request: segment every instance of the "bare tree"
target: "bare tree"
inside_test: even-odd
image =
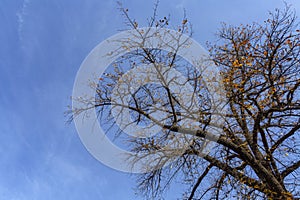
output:
[[[160,128],[158,133],[149,137],[127,137],[127,144],[136,155],[130,159],[133,165],[141,159],[156,153],[156,157],[147,167],[153,170],[137,175],[138,189],[147,198],[161,199],[164,191],[175,179],[187,187],[182,199],[225,199],[229,197],[239,199],[295,199],[300,196],[299,176],[300,158],[299,140],[300,118],[300,32],[294,12],[287,6],[282,10],[276,9],[263,24],[232,26],[224,24],[218,34],[218,43],[208,45],[211,59],[220,71],[222,85],[218,85],[225,95],[226,104],[215,103],[214,95],[209,89],[205,75],[194,67],[197,62],[189,63],[177,52],[189,46],[189,40],[182,40],[183,33],[192,36],[191,26],[185,16],[179,26],[173,28],[178,34],[170,33],[167,38],[172,38],[172,42],[160,35],[160,48],[141,45],[146,38],[157,37],[150,29],[140,29],[137,21],[130,18],[127,9],[120,7],[128,26],[133,29],[134,37],[140,39],[141,43],[118,41],[125,45],[112,54],[121,55],[94,85],[96,92],[96,101],[89,99],[81,99],[88,106],[72,110],[74,117],[88,109],[97,109],[102,122],[106,121],[111,126],[107,128],[108,135],[116,131],[119,137],[127,126],[130,133],[130,124],[125,125],[120,129],[115,129],[115,123],[126,108],[133,120],[129,123],[152,128],[156,126]],[[137,68],[142,65],[147,67],[140,69],[136,75],[145,80],[144,73],[149,65],[156,74],[152,81],[135,88],[138,83],[126,76],[126,71]],[[158,18],[156,12],[157,4],[154,9],[154,14],[149,20],[149,26],[157,30],[171,26],[169,17]],[[203,150],[211,139],[217,144],[209,153],[203,154]],[[175,73],[175,78],[167,78],[173,69],[185,75],[186,79],[178,79],[179,75]],[[226,109],[226,113],[216,112],[216,104]],[[212,128],[218,129],[220,133],[216,138],[211,132]],[[209,60],[198,61],[201,65]],[[130,99],[123,102],[122,96]],[[174,83],[179,91],[174,90]],[[111,109],[118,109],[114,114]]]

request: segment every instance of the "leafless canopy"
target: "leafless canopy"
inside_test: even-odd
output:
[[[225,93],[227,113],[224,117],[224,122],[221,126],[222,132],[214,149],[204,157],[201,153],[208,126],[215,126],[210,122],[213,114],[211,96],[203,80],[201,72],[196,70],[191,63],[187,63],[177,52],[185,44],[178,42],[173,48],[174,52],[167,52],[160,49],[138,48],[125,54],[117,59],[94,86],[97,94],[96,101],[85,100],[87,107],[73,110],[75,114],[91,108],[96,108],[102,122],[107,120],[109,126],[107,130],[108,134],[115,131],[113,118],[110,111],[111,106],[120,106],[130,110],[133,123],[143,125],[153,122],[162,128],[158,134],[146,138],[134,137],[128,137],[127,143],[132,151],[146,155],[156,151],[162,151],[160,161],[156,163],[155,170],[138,175],[137,179],[139,191],[147,198],[160,198],[166,188],[172,185],[173,180],[180,181],[184,188],[183,199],[226,199],[230,198],[249,199],[292,199],[300,196],[299,175],[300,159],[300,86],[300,32],[294,12],[287,6],[284,10],[275,10],[264,23],[238,26],[223,25],[217,36],[219,40],[218,44],[209,44],[211,58],[220,70]],[[190,109],[179,102],[180,95],[173,92],[163,77],[160,84],[146,84],[142,86],[132,94],[128,105],[114,104],[111,93],[122,76],[129,70],[144,64],[152,64],[159,70],[161,65],[176,69],[186,76],[186,82],[192,86],[194,95],[191,101],[196,102],[198,109]],[[169,27],[174,29],[180,33],[192,36],[191,26],[185,16],[179,26],[172,28],[169,17],[158,18],[156,12],[157,4],[154,9],[154,14],[149,20],[149,26],[158,28]],[[145,36],[140,31],[138,22],[130,18],[126,8],[120,7],[121,12],[126,20],[126,24],[137,31],[136,38]],[[155,119],[153,113],[158,111],[164,114],[164,123]],[[197,123],[189,124],[182,132],[183,121],[190,119]],[[185,142],[184,148],[175,149],[178,140]],[[182,135],[176,142],[173,138],[178,135]],[[134,157],[131,161],[136,162],[138,158]],[[120,129],[117,135],[123,134]],[[168,145],[174,148],[165,149]],[[182,96],[185,91],[179,91]],[[172,164],[165,166],[168,162]]]

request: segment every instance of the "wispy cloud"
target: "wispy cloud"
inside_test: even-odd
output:
[[[179,9],[181,13],[182,11],[185,7],[185,4],[186,0],[181,0],[180,3],[179,2],[176,6],[176,9]]]
[[[23,39],[22,36],[23,29],[25,17],[27,14],[27,9],[30,2],[29,0],[23,0],[22,6],[19,12],[16,13],[18,20],[18,31],[19,39],[21,40]]]

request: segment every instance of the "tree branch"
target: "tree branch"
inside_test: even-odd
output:
[[[298,161],[292,165],[286,168],[281,174],[282,177],[284,178],[294,171],[300,167],[300,160]]]
[[[211,164],[209,164],[209,165],[201,175],[198,179],[192,190],[190,195],[188,199],[188,200],[192,200],[194,196],[197,189],[202,181],[208,173],[213,165]]]

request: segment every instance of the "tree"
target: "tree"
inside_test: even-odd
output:
[[[114,70],[109,70],[93,85],[97,93],[95,102],[90,99],[80,100],[86,102],[87,107],[72,110],[74,117],[90,108],[96,108],[102,121],[107,120],[112,126],[106,130],[109,134],[115,124],[114,117],[110,107],[120,107],[119,114],[124,109],[129,109],[134,123],[146,126],[150,122],[161,128],[158,134],[147,137],[128,137],[128,145],[137,155],[131,159],[132,165],[139,160],[140,156],[151,155],[153,151],[162,152],[155,162],[148,166],[154,170],[141,174],[137,176],[138,187],[143,195],[149,198],[159,198],[176,177],[181,183],[186,185],[187,189],[183,195],[183,199],[224,199],[231,197],[246,199],[295,199],[300,196],[299,174],[300,160],[300,144],[299,140],[300,118],[300,31],[295,14],[287,5],[284,10],[276,9],[263,24],[254,23],[250,25],[231,26],[224,24],[218,34],[218,43],[208,44],[211,59],[220,70],[223,86],[217,85],[223,88],[226,98],[226,104],[221,106],[227,110],[222,116],[221,123],[214,123],[212,118],[221,114],[216,113],[213,104],[213,96],[206,85],[203,73],[184,60],[178,53],[185,45],[189,46],[189,41],[182,41],[180,35],[185,34],[192,36],[191,26],[185,16],[180,25],[175,28],[179,35],[173,35],[173,43],[166,43],[161,36],[161,45],[171,46],[174,51],[168,52],[159,48],[146,48],[139,43],[126,43],[116,54],[122,51],[131,50],[116,60],[111,66]],[[130,99],[128,104],[117,102],[112,93],[115,87],[127,71],[141,65],[153,65],[157,73],[161,75],[175,69],[186,76],[185,83],[167,79],[164,75],[159,77],[158,84],[151,83],[140,86],[134,92],[130,92],[130,88],[136,84],[132,79],[123,79],[129,91]],[[139,29],[137,22],[129,17],[127,8],[119,8],[126,19],[126,24],[136,32],[134,36],[143,40],[154,35],[146,35],[147,30]],[[149,27],[159,29],[171,26],[169,17],[158,19],[155,5],[154,14],[149,20]],[[203,147],[213,140],[209,135],[210,127],[220,129],[221,133],[216,140],[217,145],[207,154],[203,154]],[[174,82],[181,87],[188,83],[192,89],[192,96],[187,95],[182,91],[175,92],[171,87]],[[188,97],[190,104],[183,104],[179,99]],[[157,118],[156,112],[160,113],[163,119]],[[122,130],[118,130],[118,136],[122,134]]]

